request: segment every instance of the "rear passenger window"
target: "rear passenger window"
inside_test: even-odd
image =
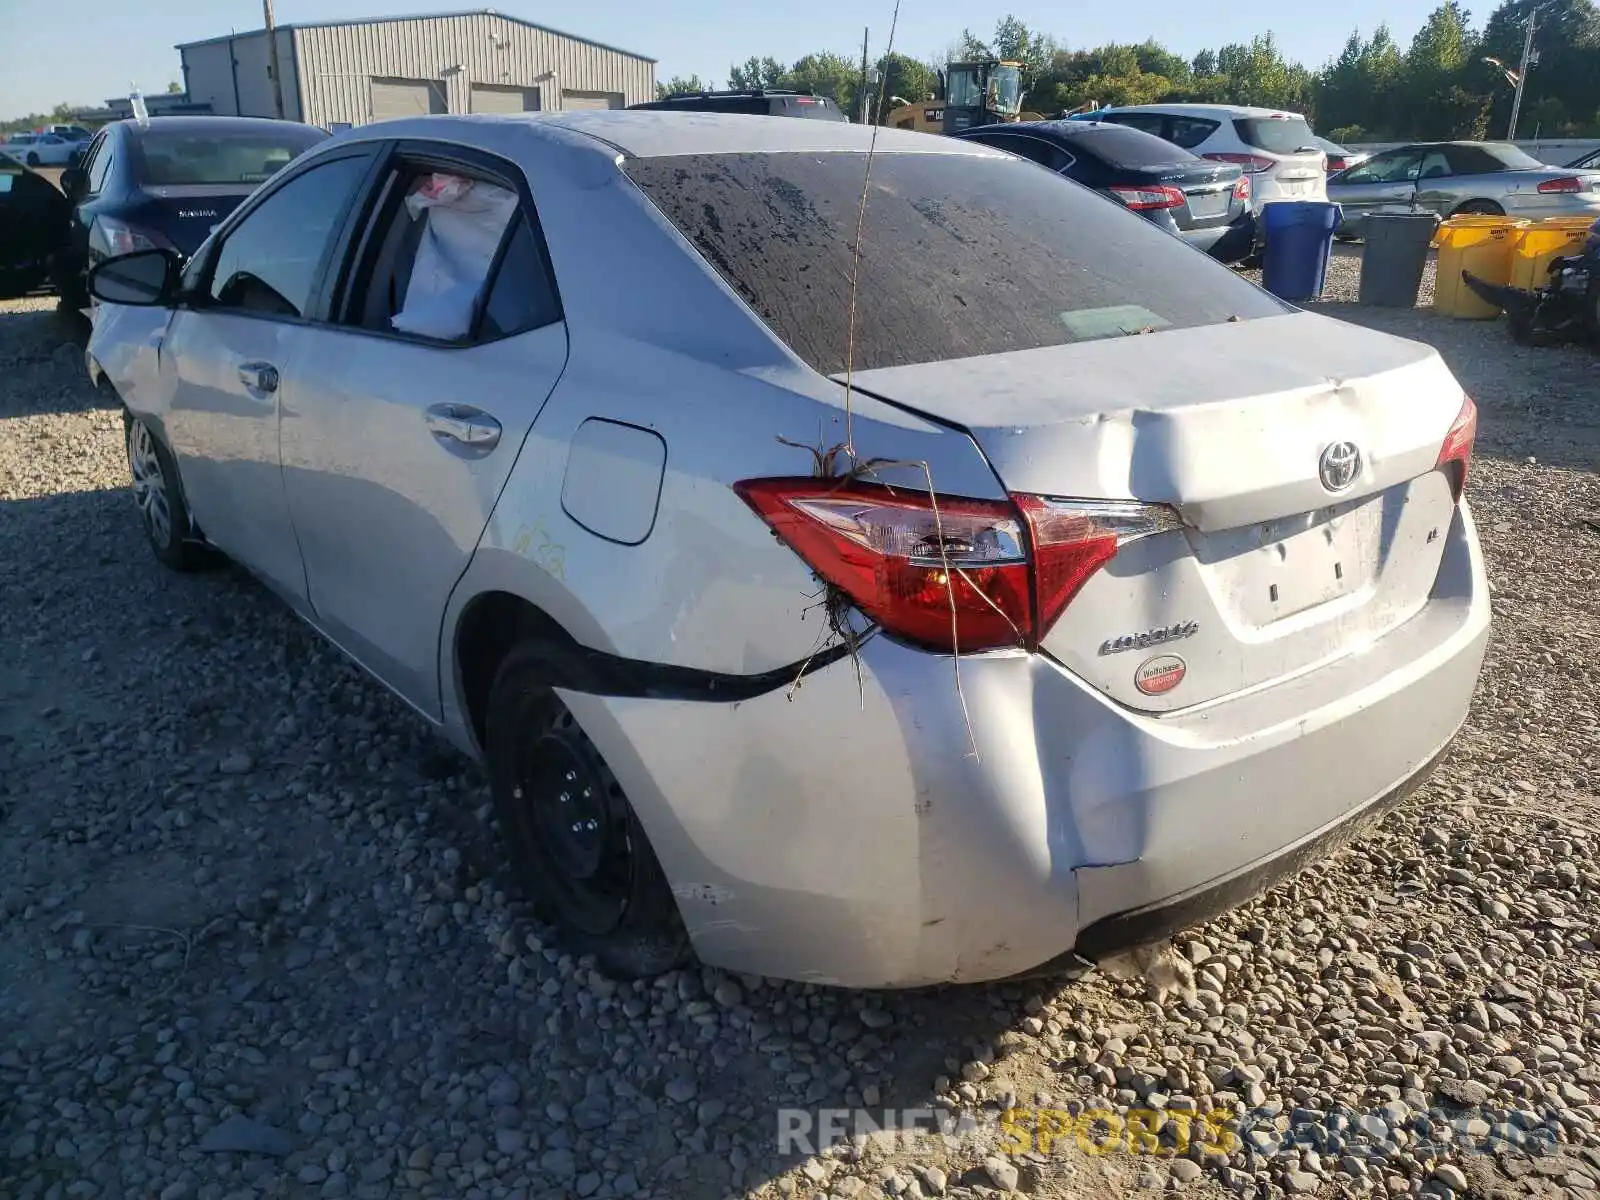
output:
[[[395,179],[367,237],[344,322],[368,329],[458,344],[504,336],[545,325],[560,319],[555,293],[541,250],[517,192],[497,182],[467,174],[419,168],[403,169]]]
[[[542,327],[562,319],[558,303],[543,256],[527,219],[519,214],[515,219],[508,242],[486,302],[480,336],[485,339],[505,336]]]
[[[1118,113],[1107,115],[1104,119],[1111,122],[1132,127],[1157,136],[1161,135],[1165,119],[1161,114],[1141,113]]]
[[[1218,127],[1219,122],[1200,118],[1173,116],[1169,120],[1166,136],[1168,140],[1185,149],[1192,149],[1207,140]]]

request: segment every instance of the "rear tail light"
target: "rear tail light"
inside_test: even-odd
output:
[[[1329,155],[1326,161],[1326,169],[1327,173],[1335,173],[1344,169],[1347,164],[1345,158]]]
[[[1233,196],[1237,201],[1248,201],[1251,196],[1251,185],[1248,176],[1242,174],[1234,185]]]
[[[1182,207],[1186,201],[1183,193],[1176,188],[1163,186],[1154,186],[1143,188],[1124,188],[1114,187],[1109,190],[1128,207],[1135,210],[1155,210]]]
[[[820,578],[840,589],[862,612],[890,633],[938,650],[967,652],[1038,643],[1085,582],[1127,543],[1180,525],[1176,512],[1166,507],[1128,502],[1073,502],[1019,494],[1009,502],[950,497],[877,485],[806,477],[751,480],[735,484],[735,491]]]
[[[1460,500],[1466,481],[1477,428],[1477,408],[1470,396],[1464,396],[1461,407],[1444,440],[1436,464],[1436,469],[1445,470],[1449,477],[1454,498]]]
[[[115,218],[103,216],[95,221],[91,229],[90,243],[106,257],[114,257],[142,250],[173,248],[171,242],[159,233],[132,225]]]
[[[1274,159],[1250,154],[1215,152],[1202,155],[1207,159],[1238,164],[1248,173],[1259,173],[1270,169],[1277,165]]]
[[[1544,194],[1561,193],[1576,193],[1584,190],[1584,184],[1582,180],[1570,176],[1547,180],[1537,184],[1537,191]]]

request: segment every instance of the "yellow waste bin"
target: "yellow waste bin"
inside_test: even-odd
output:
[[[1445,221],[1439,228],[1434,307],[1435,313],[1463,319],[1492,319],[1501,310],[1479,298],[1463,281],[1461,274],[1464,269],[1490,283],[1505,284],[1510,279],[1517,234],[1528,225],[1528,221],[1502,216],[1463,216]]]
[[[1517,231],[1509,281],[1513,287],[1531,290],[1547,283],[1549,263],[1556,257],[1580,253],[1589,232],[1589,221],[1580,226],[1561,228],[1562,219],[1539,222]]]

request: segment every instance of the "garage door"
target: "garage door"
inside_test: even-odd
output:
[[[516,113],[539,110],[539,101],[537,89],[498,85],[482,85],[476,84],[471,87],[470,97],[471,113]]]
[[[623,108],[623,96],[619,93],[614,93],[587,91],[571,91],[563,90],[563,108],[569,110],[594,110],[619,109]]]
[[[440,113],[446,112],[442,81],[373,78],[370,82],[371,94],[370,113],[373,121]]]

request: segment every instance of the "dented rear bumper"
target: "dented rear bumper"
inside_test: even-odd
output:
[[[1470,515],[1463,505],[1453,521],[1432,600],[1418,615],[1360,652],[1254,692],[1158,716],[1134,713],[1108,700],[1047,656],[1015,652],[962,659],[958,694],[953,662],[875,637],[860,652],[859,673],[847,658],[784,690],[729,704],[563,695],[622,781],[656,849],[701,958],[732,969],[850,987],[896,987],[1012,977],[1157,938],[1230,907],[1330,850],[1420,781],[1465,717],[1487,642],[1488,591]]]

